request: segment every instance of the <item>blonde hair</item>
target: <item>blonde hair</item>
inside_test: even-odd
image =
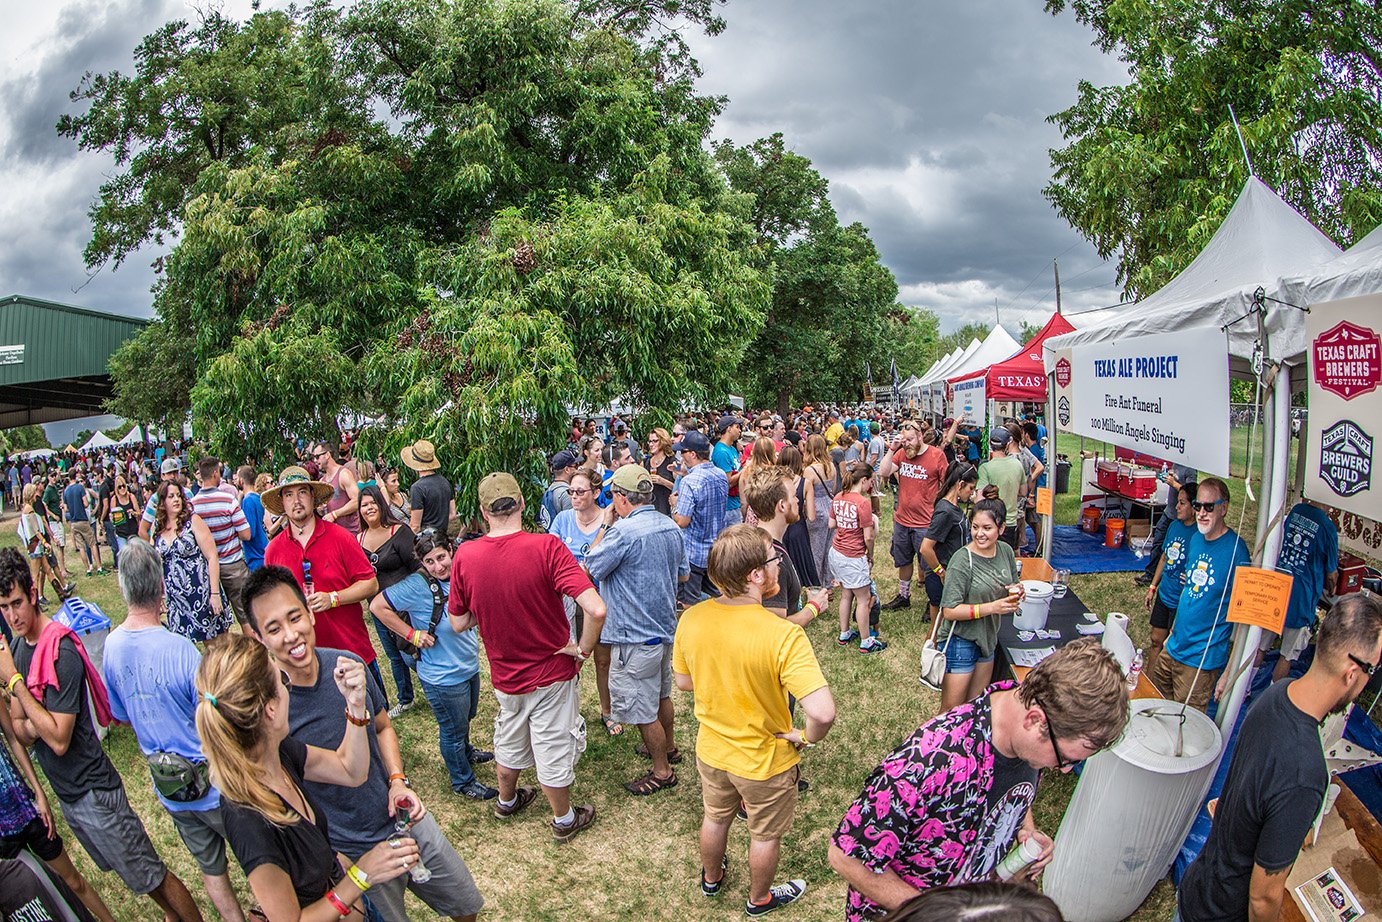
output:
[[[1083,740],[1097,749],[1107,748],[1121,736],[1127,724],[1129,712],[1129,698],[1122,671],[1110,653],[1091,637],[1069,643],[1035,667],[1016,691],[1025,708],[1036,704],[1044,710],[1052,733],[1062,738]]]
[[[767,437],[760,437],[755,442],[750,456],[749,463],[755,466],[770,466],[777,464],[777,452],[776,447],[772,439]]]
[[[816,463],[829,464],[830,460],[828,446],[824,437],[818,434],[813,434],[806,439],[805,446],[805,456],[807,464],[812,464]]]
[[[674,454],[672,447],[674,441],[673,438],[665,428],[657,427],[651,432],[659,438],[659,452],[665,456],[670,456]]]
[[[760,520],[767,521],[774,517],[778,503],[786,501],[789,496],[788,482],[794,479],[795,475],[786,467],[774,465],[753,466],[746,480],[741,475],[740,492],[743,500]]]
[[[771,540],[767,533],[755,525],[739,524],[723,530],[710,549],[707,561],[707,572],[714,585],[726,596],[737,596],[745,593],[748,585],[748,578],[753,570],[766,566],[770,555]]]
[[[226,633],[215,646],[209,648],[197,672],[196,687],[201,696],[195,711],[195,723],[209,767],[212,782],[224,797],[255,810],[277,825],[291,825],[299,819],[261,779],[257,751],[267,743],[264,728],[264,708],[277,697],[280,677],[267,649],[258,641],[239,633]]]
[[[265,492],[272,487],[273,482],[273,478],[272,474],[265,472],[258,475],[254,481],[254,492],[261,494]]]
[[[31,482],[24,486],[22,493],[22,503],[32,505],[38,494],[38,484]]]

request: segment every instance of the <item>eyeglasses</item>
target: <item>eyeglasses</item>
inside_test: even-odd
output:
[[[320,460],[325,458],[328,456],[326,452],[319,452],[311,454],[314,460]]]
[[[590,489],[569,489],[568,491],[569,495],[576,496],[582,496],[590,494],[594,491]]]
[[[786,555],[783,552],[780,551],[768,557],[761,566],[766,567],[775,563],[780,564]]]
[[[1078,760],[1066,760],[1060,750],[1058,745],[1056,736],[1049,718],[1049,710],[1040,699],[1033,698],[1034,702],[1042,709],[1045,719],[1046,732],[1051,743],[1056,762],[1056,769],[1063,771],[1076,765]]]
[[[1360,669],[1370,677],[1373,676],[1382,664],[1371,664],[1349,652],[1348,656]]]
[[[1209,512],[1219,505],[1227,502],[1227,500],[1222,499],[1210,502],[1191,501],[1189,504],[1192,509],[1198,512]]]

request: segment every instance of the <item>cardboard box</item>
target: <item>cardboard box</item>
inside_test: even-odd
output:
[[[1151,523],[1147,520],[1141,519],[1127,521],[1125,528],[1126,537],[1130,539],[1139,539],[1146,538],[1151,534],[1152,528]]]

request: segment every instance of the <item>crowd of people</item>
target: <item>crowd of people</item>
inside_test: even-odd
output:
[[[408,761],[392,722],[423,697],[436,719],[438,746],[452,790],[512,824],[545,801],[552,841],[567,844],[597,822],[596,808],[576,795],[587,729],[580,707],[580,674],[593,659],[603,734],[636,728],[643,767],[623,785],[630,798],[675,789],[687,772],[674,717],[674,689],[693,696],[695,772],[703,807],[698,845],[701,893],[719,898],[730,880],[729,832],[736,817],[748,824],[746,915],[764,915],[800,899],[806,880],[777,880],[782,845],[803,790],[802,753],[824,741],[838,717],[828,678],[804,630],[838,595],[839,645],[871,657],[886,652],[878,612],[910,610],[914,584],[946,664],[940,711],[880,761],[830,837],[829,864],[848,883],[846,918],[912,920],[954,917],[1060,919],[1050,900],[993,876],[1034,881],[1055,848],[1031,812],[1042,770],[1066,771],[1118,740],[1129,717],[1128,693],[1120,666],[1093,640],[1069,642],[1018,683],[992,681],[999,620],[1021,603],[1018,555],[1028,542],[1029,508],[1046,475],[1045,430],[1034,418],[983,430],[866,408],[806,409],[794,415],[686,415],[635,440],[625,420],[573,420],[569,442],[549,457],[550,482],[526,485],[501,470],[478,483],[478,519],[462,521],[436,445],[418,439],[392,460],[355,458],[349,440],[297,444],[298,462],[273,475],[203,455],[187,466],[174,449],[86,458],[28,476],[18,530],[27,552],[0,550],[0,680],[10,700],[0,711],[0,860],[27,849],[52,871],[30,871],[92,919],[112,918],[99,893],[73,866],[29,757],[30,747],[83,850],[171,919],[201,918],[187,887],[160,859],[100,742],[97,729],[118,720],[132,726],[158,797],[201,872],[203,890],[224,919],[405,919],[405,890],[442,916],[472,920],[485,903],[464,859],[409,785]],[[1225,523],[1228,487],[1205,478],[1168,529],[1147,599],[1165,632],[1153,675],[1200,706],[1221,678],[1220,625],[1210,614],[1229,578],[1166,593],[1199,555],[1228,572],[1247,552]],[[73,534],[102,525],[128,612],[94,667],[76,635],[45,613],[44,585],[72,592],[54,525]],[[1353,700],[1382,654],[1382,613],[1371,602],[1330,613],[1307,684],[1279,698],[1310,714]],[[1264,814],[1275,838],[1296,832],[1298,808],[1279,818],[1252,801],[1212,873],[1257,876],[1242,840]],[[883,603],[872,573],[883,495],[895,489],[891,558],[900,589]],[[480,649],[498,711],[489,751],[471,733],[483,690]],[[245,872],[257,909],[241,908],[226,872],[230,853]],[[1186,920],[1239,917],[1206,897],[1180,905]],[[43,478],[69,481],[56,503],[32,495]],[[391,701],[375,649],[387,658],[396,700]],[[1036,856],[1007,868],[1011,851]],[[494,762],[492,786],[475,770]],[[86,517],[65,504],[68,489]]]

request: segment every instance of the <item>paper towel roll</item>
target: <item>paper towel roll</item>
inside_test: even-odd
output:
[[[1102,646],[1114,656],[1126,676],[1136,651],[1135,646],[1128,632],[1129,619],[1126,614],[1118,612],[1110,612],[1106,620],[1105,630],[1102,636]]]

